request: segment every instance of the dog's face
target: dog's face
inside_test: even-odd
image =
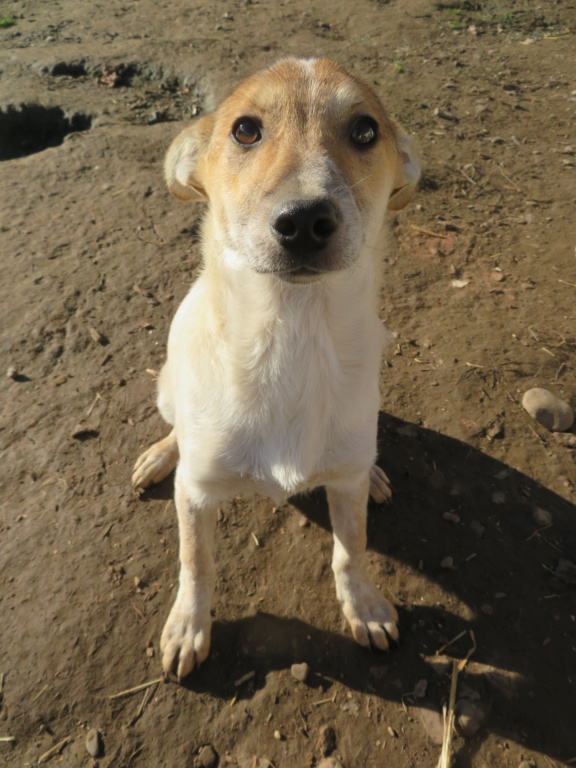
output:
[[[370,89],[331,61],[287,59],[245,81],[212,114],[200,119],[176,138],[166,158],[166,175],[171,192],[183,199],[208,198],[223,250],[259,273],[272,273],[289,282],[310,282],[329,272],[346,269],[354,264],[368,235],[381,223],[386,207],[395,210],[404,206],[414,193],[419,174],[418,159],[409,137],[390,119]]]

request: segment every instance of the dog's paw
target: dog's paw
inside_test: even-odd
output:
[[[177,600],[164,627],[161,640],[162,663],[164,672],[167,676],[172,673],[177,675],[179,681],[181,681],[205,660],[209,654],[210,646],[211,620],[209,610],[207,616],[201,617],[195,616],[193,612],[182,605],[183,601]]]
[[[336,589],[345,616],[350,625],[355,641],[365,647],[369,647],[384,651],[389,648],[390,640],[397,642],[399,638],[397,612],[393,605],[380,594],[365,575],[357,571],[336,576]]]
[[[152,484],[161,482],[166,477],[174,470],[178,459],[178,449],[175,437],[171,435],[154,444],[139,457],[134,467],[132,478],[132,486],[136,489],[144,489]]]
[[[387,503],[391,501],[392,495],[390,480],[381,468],[377,465],[373,465],[370,471],[369,477],[370,483],[369,491],[371,499],[378,504]]]

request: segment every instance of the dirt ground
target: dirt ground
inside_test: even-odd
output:
[[[453,658],[472,656],[458,680],[458,700],[474,703],[484,718],[475,737],[454,736],[452,768],[573,765],[576,755],[576,454],[526,415],[519,402],[526,388],[545,386],[576,406],[576,5],[569,0],[446,0],[339,0],[111,1],[99,2],[4,0],[0,14],[0,168],[1,335],[2,373],[0,572],[0,765],[10,768],[46,763],[63,766],[284,768],[316,765],[330,753],[346,767],[435,768],[439,758],[440,710],[449,697]],[[370,565],[376,581],[400,609],[401,645],[387,656],[357,648],[339,613],[330,567],[331,537],[322,493],[276,509],[268,499],[232,500],[222,508],[217,534],[218,581],[211,657],[183,686],[161,682],[118,699],[109,696],[161,677],[158,642],[177,584],[177,532],[170,479],[139,499],[130,492],[129,475],[138,453],[166,431],[155,408],[155,373],[162,365],[169,322],[198,270],[197,226],[202,209],[171,199],[162,180],[162,159],[170,139],[196,114],[207,112],[241,78],[280,57],[291,54],[334,58],[372,83],[393,115],[420,141],[426,168],[418,198],[392,222],[393,246],[387,258],[381,317],[399,339],[382,371],[381,459],[396,494],[389,508],[369,510]],[[99,728],[103,755],[94,761],[85,750],[89,728]],[[308,662],[311,676],[302,684],[289,671],[294,662]]]

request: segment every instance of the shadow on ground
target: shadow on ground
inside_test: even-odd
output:
[[[368,524],[369,547],[387,557],[389,580],[398,586],[394,597],[399,608],[402,644],[389,655],[375,655],[357,646],[348,636],[324,632],[300,621],[262,613],[234,622],[214,624],[211,659],[185,683],[191,689],[231,699],[238,690],[232,682],[245,672],[258,671],[250,684],[241,689],[247,695],[264,686],[267,673],[305,660],[315,672],[308,683],[328,691],[335,680],[355,690],[399,702],[410,692],[399,688],[398,672],[410,669],[410,679],[427,678],[432,686],[422,706],[436,706],[445,696],[449,687],[450,669],[443,676],[431,671],[429,661],[438,647],[465,630],[473,630],[477,646],[464,679],[490,708],[485,728],[459,751],[458,765],[468,766],[488,731],[560,760],[576,757],[576,731],[571,723],[576,679],[576,607],[571,568],[563,569],[562,563],[576,560],[576,507],[524,475],[453,438],[380,414],[379,434],[381,463],[392,480],[394,501],[385,511],[371,509]],[[329,530],[329,514],[322,490],[308,496],[291,500],[313,523]],[[430,585],[430,594],[453,595],[449,605],[425,598],[418,605],[408,582],[403,595],[401,569]],[[471,646],[469,636],[447,652],[461,658]],[[544,510],[552,517],[550,527],[535,519],[535,510]],[[453,558],[452,569],[439,565],[447,555]],[[458,516],[460,522],[448,521],[442,516],[446,511]],[[151,493],[166,496],[165,487]],[[236,660],[243,659],[240,671]]]

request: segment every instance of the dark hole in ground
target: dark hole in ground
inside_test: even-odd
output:
[[[54,65],[52,69],[52,76],[66,76],[74,78],[82,77],[88,75],[84,61],[77,61],[69,62],[61,61]]]
[[[67,116],[60,107],[46,107],[34,104],[30,105],[25,104],[19,106],[9,105],[5,111],[0,110],[0,161],[10,160],[39,152],[47,148],[60,145],[68,134],[88,130],[91,126],[92,117],[82,113],[76,113]]]

